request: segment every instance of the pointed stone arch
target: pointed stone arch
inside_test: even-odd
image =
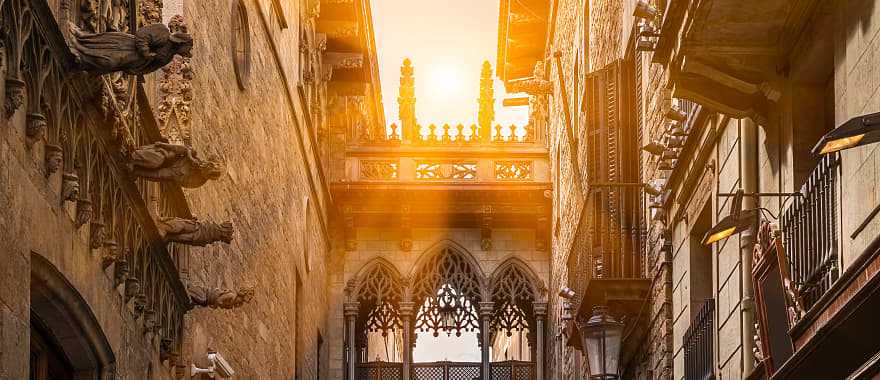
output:
[[[32,252],[30,266],[31,270],[30,303],[32,331],[37,328],[53,340],[58,350],[62,352],[68,361],[73,371],[84,378],[101,379],[112,379],[116,373],[115,357],[112,348],[99,323],[85,299],[58,269],[44,257]]]
[[[363,327],[363,331],[380,332],[384,335],[391,331],[402,328],[402,323],[399,314],[400,303],[404,297],[404,282],[397,268],[390,262],[383,258],[375,258],[364,265],[352,279],[347,290],[349,301],[359,303],[359,324]]]
[[[490,278],[489,289],[493,303],[493,311],[491,323],[492,329],[496,331],[506,331],[508,335],[513,331],[534,330],[534,304],[545,300],[546,290],[542,282],[532,270],[527,263],[516,257],[510,257],[501,263],[494,271]]]
[[[464,331],[479,331],[479,322],[478,311],[480,303],[488,300],[486,279],[477,261],[467,249],[450,240],[442,240],[425,251],[417,261],[411,270],[410,297],[418,309],[414,327],[422,332],[433,331],[435,336],[442,331],[459,335]]]

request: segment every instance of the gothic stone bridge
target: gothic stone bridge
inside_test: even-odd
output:
[[[541,125],[492,127],[493,100],[490,65],[484,64],[477,126],[421,125],[416,122],[411,62],[407,60],[401,70],[400,122],[383,128],[368,120],[342,120],[332,127],[338,135],[333,139],[345,156],[334,158],[331,190],[340,215],[339,236],[345,249],[336,256],[342,263],[332,277],[331,289],[335,289],[330,331],[344,331],[330,348],[344,358],[346,379],[543,379],[547,294],[549,267],[549,214],[551,210],[549,162]],[[416,333],[463,337],[476,334],[481,362],[413,362]],[[347,99],[346,108],[359,99]]]

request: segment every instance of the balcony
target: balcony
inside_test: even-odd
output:
[[[838,247],[838,169],[840,161],[839,155],[828,155],[823,157],[800,190],[803,196],[793,198],[793,202],[782,214],[780,219],[783,232],[783,239],[791,265],[791,279],[800,295],[804,311],[811,309],[816,303],[831,287],[840,275]]]
[[[715,308],[713,299],[706,299],[693,319],[683,338],[683,342],[685,366],[685,380],[710,380],[715,379],[713,359],[714,335],[714,314]]]
[[[437,362],[413,363],[410,379],[419,380],[470,380],[481,379],[481,362],[460,362],[441,361]],[[499,362],[491,362],[490,367],[491,375],[487,379],[496,380],[530,380],[535,378],[535,363],[523,361],[503,361]],[[388,362],[370,362],[357,364],[357,380],[397,380],[402,379],[403,370],[402,363]]]

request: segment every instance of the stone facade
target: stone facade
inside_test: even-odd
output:
[[[835,163],[809,153],[821,135],[851,118],[876,111],[874,63],[869,52],[875,44],[874,21],[855,28],[852,14],[870,20],[877,8],[871,1],[857,4],[809,4],[788,8],[777,2],[738,4],[728,10],[720,0],[698,5],[685,1],[559,1],[555,7],[544,52],[544,63],[553,65],[546,78],[553,83],[549,111],[551,162],[554,183],[553,240],[550,289],[575,285],[571,255],[577,254],[577,230],[582,224],[577,172],[590,163],[570,158],[572,148],[589,149],[582,139],[571,145],[568,140],[585,127],[582,100],[591,93],[583,87],[590,77],[618,59],[634,60],[636,100],[628,111],[636,114],[642,147],[660,141],[663,152],[641,151],[641,181],[661,183],[661,196],[646,196],[645,275],[651,282],[643,326],[647,332],[636,355],[624,365],[622,378],[685,379],[685,372],[696,364],[686,364],[687,344],[695,329],[708,328],[714,337],[709,368],[716,378],[742,378],[772,369],[762,346],[759,310],[770,307],[756,302],[752,250],[756,242],[755,232],[744,232],[711,246],[702,244],[705,232],[731,212],[731,194],[737,190],[765,193],[818,192],[815,184],[833,180],[828,188],[844,190],[833,200],[833,213],[816,223],[832,222],[827,237],[837,236],[829,248],[841,253],[831,257],[828,272],[836,275],[873,257],[876,245],[875,174],[875,144],[841,151],[840,166],[823,175],[822,168]],[[566,345],[571,324],[560,319],[565,299],[550,297],[550,330],[559,336],[557,349],[551,353],[550,372],[559,378],[577,378],[586,373],[581,352]],[[782,234],[799,226],[785,219],[795,208],[785,194],[744,199],[744,208],[764,207],[781,217]],[[791,326],[797,362],[804,363],[798,348],[812,344],[808,338],[797,338],[804,326],[825,324],[811,319],[796,321]],[[792,268],[800,268],[806,258],[797,252],[797,240],[787,240]],[[565,88],[560,81],[552,55],[560,51]],[[727,44],[754,46],[735,51],[709,50]],[[564,99],[569,103],[573,133],[568,135]],[[747,27],[735,20],[747,13],[754,22]],[[655,27],[639,36],[641,21]],[[786,363],[785,372],[797,371],[798,363]],[[759,51],[757,46],[776,46],[774,52]],[[675,122],[673,108],[681,112],[681,121]],[[777,35],[783,19],[787,32]],[[709,327],[700,324],[708,311]],[[849,283],[848,276],[833,286]],[[736,62],[754,62],[741,68]],[[749,35],[730,33],[748,30]],[[580,188],[590,188],[588,179]],[[776,361],[772,371],[783,365]]]

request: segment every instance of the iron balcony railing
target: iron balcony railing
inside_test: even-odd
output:
[[[483,379],[481,372],[481,362],[461,362],[439,361],[438,362],[412,363],[411,379],[416,380],[478,380]],[[491,375],[488,380],[534,380],[536,375],[535,362],[510,360],[490,363],[490,369]],[[397,380],[402,379],[403,371],[403,364],[399,362],[368,362],[357,364],[356,380]]]
[[[702,304],[698,312],[692,321],[683,338],[683,344],[685,363],[685,380],[708,380],[715,379],[713,360],[714,323],[714,312],[715,308],[713,299],[706,299]]]
[[[839,156],[834,154],[824,156],[805,182],[800,191],[803,196],[794,198],[792,204],[784,210],[780,218],[783,231],[784,242],[790,261],[792,281],[798,288],[805,311],[809,310],[830,287],[839,276],[838,253],[837,209]]]

